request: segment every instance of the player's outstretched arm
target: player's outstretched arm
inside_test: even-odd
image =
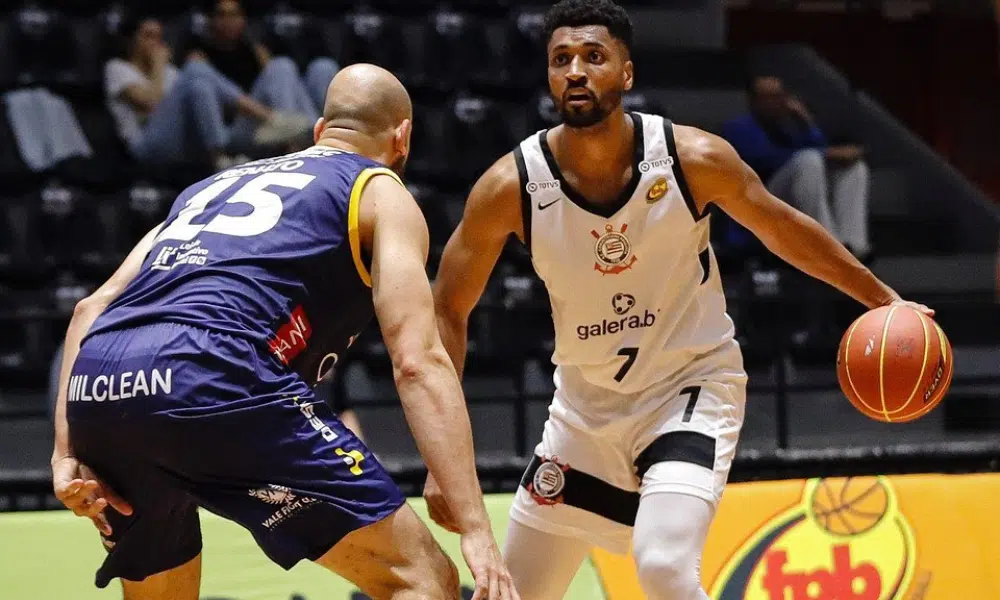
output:
[[[409,192],[391,177],[381,176],[370,180],[363,193],[360,214],[361,240],[372,256],[372,282],[375,310],[392,363],[394,378],[404,411],[418,447],[430,471],[442,484],[462,535],[463,552],[477,583],[477,598],[517,598],[495,541],[476,472],[471,427],[459,380],[438,334],[430,285],[425,270],[429,236],[423,216]],[[503,589],[499,596],[489,591]]]
[[[480,299],[499,256],[510,234],[514,233],[523,238],[523,230],[517,168],[512,154],[508,154],[496,162],[475,184],[468,197],[462,219],[448,241],[443,254],[434,286],[434,298],[438,324],[444,344],[460,378],[464,370],[469,315]]]
[[[827,283],[870,308],[901,301],[899,295],[856,259],[841,243],[816,221],[770,193],[757,175],[739,156],[729,143],[719,137],[694,128],[677,126],[675,130],[681,165],[699,210],[705,210],[709,203],[714,203],[758,237],[770,251],[801,271]],[[929,314],[934,312],[919,305],[912,305]]]
[[[442,257],[434,287],[434,300],[437,322],[441,338],[460,380],[464,370],[466,355],[469,315],[480,299],[497,260],[510,234],[515,233],[523,238],[520,212],[519,179],[513,155],[508,154],[497,161],[475,184],[467,200],[463,217],[447,243]],[[439,525],[453,532],[459,531],[454,514],[434,474],[430,472],[423,490],[430,516]]]
[[[66,416],[66,407],[69,377],[80,349],[81,341],[96,319],[112,301],[116,299],[137,274],[162,226],[158,225],[143,237],[112,276],[90,295],[77,303],[66,334],[59,380],[55,413],[55,441],[51,464],[53,471],[53,485],[56,496],[77,515],[90,517],[98,528],[110,534],[110,527],[102,513],[105,507],[110,504],[120,512],[131,514],[131,509],[126,502],[100,481],[92,471],[78,462],[74,456]]]

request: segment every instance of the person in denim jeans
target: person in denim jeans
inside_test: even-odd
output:
[[[189,41],[187,57],[205,60],[219,72],[232,81],[256,100],[277,110],[288,110],[309,116],[314,121],[320,116],[327,88],[334,75],[339,71],[339,64],[331,58],[321,57],[311,60],[301,78],[294,60],[283,56],[273,56],[270,49],[252,38],[248,30],[245,12],[238,0],[217,0],[205,35],[196,35]]]
[[[226,152],[235,144],[273,145],[291,142],[308,131],[313,122],[309,116],[269,107],[251,97],[204,61],[190,60],[180,69],[170,63],[171,51],[164,41],[162,25],[157,19],[139,17],[125,20],[119,29],[123,57],[109,60],[105,66],[105,91],[108,108],[116,123],[119,134],[137,161],[152,163],[168,163],[195,155],[208,155],[219,169],[232,164],[233,160]],[[235,109],[240,115],[232,125],[225,123],[226,108]]]
[[[791,203],[829,230],[860,259],[867,262],[873,257],[868,225],[868,201],[870,185],[870,175],[862,147],[848,144],[832,145],[817,125],[812,115],[803,103],[786,90],[781,79],[771,76],[756,76],[749,82],[748,91],[751,111],[730,121],[724,126],[723,135],[751,167],[766,181],[768,190]]]

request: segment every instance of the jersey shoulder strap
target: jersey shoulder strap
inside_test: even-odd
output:
[[[644,121],[647,125],[648,132],[651,138],[656,140],[655,145],[648,146],[649,151],[654,149],[655,158],[651,155],[647,155],[647,162],[659,160],[667,160],[671,168],[676,184],[693,219],[697,222],[708,216],[707,210],[703,212],[698,209],[685,177],[675,141],[674,126],[671,120],[664,117],[649,115],[644,115]]]
[[[518,173],[521,202],[521,210],[524,233],[524,242],[530,255],[532,221],[536,206],[547,208],[549,202],[554,202],[562,197],[560,181],[552,171],[545,157],[541,141],[548,130],[542,130],[520,142],[513,152]]]
[[[382,166],[364,166],[357,174],[352,185],[349,198],[348,213],[348,235],[352,259],[358,274],[367,287],[372,288],[372,280],[370,271],[364,259],[361,245],[359,224],[360,210],[360,201],[363,191],[370,180],[377,176],[388,176],[394,180],[402,186],[404,185],[400,178],[394,171]]]

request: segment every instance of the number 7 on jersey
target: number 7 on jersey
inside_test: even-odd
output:
[[[639,347],[623,347],[618,351],[617,355],[626,357],[626,360],[614,377],[615,381],[620,383],[635,363],[639,351]]]

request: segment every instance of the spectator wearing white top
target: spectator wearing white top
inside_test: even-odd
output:
[[[180,70],[171,64],[171,50],[164,41],[162,25],[155,18],[135,17],[123,21],[119,29],[123,56],[107,61],[104,72],[106,100],[121,137],[136,160],[149,163],[167,163],[198,155],[207,155],[220,169],[233,162],[226,153],[233,141],[233,128],[226,124],[224,114],[225,107],[233,107],[240,113],[260,124],[254,132],[253,142],[260,145],[280,144],[295,140],[312,126],[301,116],[277,112],[244,94],[238,86],[224,77],[203,61],[191,60]]]

